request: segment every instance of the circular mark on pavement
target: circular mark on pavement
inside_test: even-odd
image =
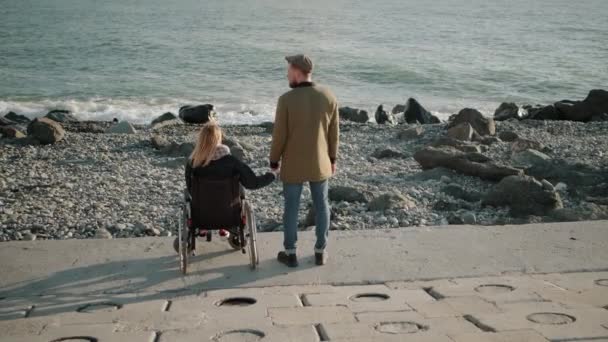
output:
[[[407,321],[405,322],[392,322],[380,323],[377,327],[376,325],[376,330],[382,333],[389,334],[411,334],[426,330],[429,328],[418,323],[412,322]]]
[[[515,289],[513,286],[501,284],[485,284],[483,285],[477,286],[475,289],[476,292],[484,294],[497,294],[510,292],[514,290]]]
[[[545,325],[563,325],[572,323],[576,321],[575,317],[566,314],[560,313],[556,313],[542,312],[540,313],[534,313],[527,316],[527,319],[532,322]]]
[[[603,286],[604,286],[608,287],[608,279],[599,279],[595,281],[596,285]]]
[[[71,337],[64,337],[53,340],[49,342],[65,342],[63,341],[70,342],[98,342],[98,339],[94,337],[86,336],[73,336]]]
[[[215,304],[218,306],[249,306],[254,304],[257,303],[257,300],[253,298],[247,297],[234,297],[232,298],[228,298],[220,301]]]
[[[98,303],[92,303],[86,304],[80,307],[75,311],[83,313],[102,312],[106,312],[118,310],[122,308],[122,304],[115,303],[111,302],[102,302]]]
[[[261,331],[250,329],[240,329],[238,330],[234,330],[220,333],[215,338],[214,336],[213,341],[222,342],[253,342],[262,340],[266,335]]]
[[[385,294],[379,293],[364,293],[360,294],[357,294],[348,298],[352,301],[357,302],[376,302],[388,300],[390,296]]]

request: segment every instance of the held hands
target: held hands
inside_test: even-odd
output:
[[[337,167],[336,169],[336,163],[332,163],[331,165],[332,175],[335,175],[336,171]]]

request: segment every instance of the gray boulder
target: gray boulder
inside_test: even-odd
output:
[[[394,106],[391,112],[392,114],[396,114],[405,112],[406,105],[399,104]]]
[[[469,123],[472,127],[478,134],[483,136],[488,135],[495,135],[496,128],[495,127],[495,123],[493,119],[484,117],[480,112],[474,109],[468,108],[463,109],[457,114],[450,117],[448,125],[448,128],[451,128],[461,124],[462,123]]]
[[[25,125],[29,124],[31,121],[29,118],[23,115],[20,115],[13,112],[9,112],[3,117],[13,122]]]
[[[362,191],[358,189],[353,187],[343,186],[334,186],[329,189],[329,198],[331,201],[340,202],[342,201],[347,202],[357,202],[368,203],[368,195]]]
[[[550,162],[551,158],[547,155],[543,153],[533,149],[528,149],[523,151],[513,154],[511,158],[513,166],[521,168],[527,168],[535,165],[539,165]]]
[[[448,137],[452,138],[457,140],[468,141],[472,140],[475,131],[471,125],[467,121],[459,124],[448,129],[447,134]]]
[[[183,106],[179,109],[179,116],[184,122],[189,123],[203,124],[206,123],[215,117],[214,106],[211,104],[205,104],[193,106],[189,105]]]
[[[375,119],[378,124],[394,124],[394,120],[393,115],[384,110],[383,105],[380,105],[377,109],[375,113]]]
[[[106,131],[106,133],[113,134],[133,134],[137,132],[133,125],[130,123],[126,121],[122,121],[109,127]]]
[[[48,118],[36,118],[28,125],[27,130],[27,135],[35,139],[42,144],[52,144],[60,141],[64,138],[65,134],[63,127],[59,123],[52,120]]]
[[[71,122],[75,122],[80,121],[73,115],[72,115],[70,111],[66,110],[53,110],[49,112],[44,116],[54,121],[62,123]]]
[[[151,125],[153,129],[159,129],[163,127],[166,127],[176,125],[180,125],[184,122],[180,119],[174,114],[170,112],[167,112],[152,120]]]
[[[561,119],[560,112],[559,113],[554,105],[544,106],[528,106],[523,107],[527,114],[527,118],[534,120],[557,120]]]
[[[342,107],[340,108],[339,109],[339,114],[340,118],[346,120],[361,123],[365,123],[369,121],[369,117],[367,111],[349,107]]]
[[[510,207],[511,214],[515,216],[525,216],[530,215],[543,216],[558,208],[563,208],[563,204],[559,195],[556,191],[547,189],[543,184],[532,177],[520,175],[506,177],[484,196],[482,203],[485,205],[496,206],[506,206]]]
[[[224,144],[229,147],[233,156],[242,161],[246,161],[250,159],[250,157],[243,145],[237,140],[232,139],[225,137],[223,139],[223,144]]]
[[[437,117],[433,115],[422,106],[418,101],[413,98],[409,98],[405,106],[404,115],[405,121],[409,124],[417,123],[424,124],[435,124],[441,122]]]
[[[165,136],[156,134],[151,135],[151,143],[154,148],[158,150],[161,150],[171,145],[171,144]]]
[[[554,105],[557,111],[559,112],[561,119],[576,121],[590,121],[595,116],[599,116],[608,113],[608,91],[599,89],[595,89],[590,91],[587,97],[582,101],[573,101],[565,100],[557,102]]]
[[[368,206],[368,211],[384,211],[390,209],[410,209],[415,208],[416,204],[413,200],[397,192],[391,192],[382,194],[372,199]]]
[[[496,181],[508,176],[523,174],[522,170],[508,166],[504,166],[493,162],[487,157],[479,153],[466,153],[451,147],[445,146],[439,148],[427,147],[414,153],[414,159],[420,164],[423,169],[430,169],[438,167],[445,167],[466,175],[475,176],[483,179]]]
[[[504,102],[500,104],[500,105],[495,111],[494,116],[494,120],[498,121],[502,121],[507,120],[512,118],[516,118],[519,119],[519,107],[514,103],[508,103]]]

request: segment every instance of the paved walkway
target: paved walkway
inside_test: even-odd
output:
[[[327,266],[316,268],[304,253],[312,250],[313,234],[302,234],[302,266],[291,271],[273,260],[280,242],[280,234],[260,234],[261,268],[257,271],[248,270],[246,255],[229,252],[226,242],[202,243],[189,276],[180,276],[169,238],[106,240],[14,242],[0,244],[0,341],[224,341],[548,341],[608,341],[608,221],[570,224],[480,227],[421,228],[384,231],[345,232],[332,234],[332,258]]]

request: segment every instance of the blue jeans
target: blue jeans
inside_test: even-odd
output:
[[[298,213],[300,205],[300,200],[303,187],[303,183],[288,184],[284,182],[283,190],[285,205],[283,218],[284,228],[284,246],[286,254],[295,254],[297,245],[298,221]],[[316,237],[315,252],[322,252],[326,249],[330,220],[330,213],[328,195],[328,180],[318,182],[310,182],[310,186],[313,203],[315,211]]]

